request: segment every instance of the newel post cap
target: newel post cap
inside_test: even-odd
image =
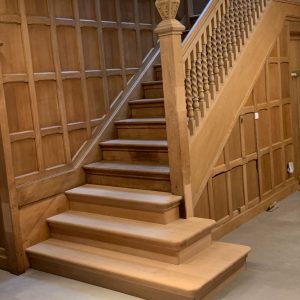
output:
[[[182,34],[182,33],[185,29],[185,28],[180,22],[176,20],[176,15],[180,4],[180,0],[156,0],[155,4],[157,8],[162,19],[162,20],[157,27],[155,31],[155,32],[161,36],[163,35],[174,34]]]
[[[163,20],[171,19],[175,19],[180,4],[180,0],[156,0],[155,4],[157,8],[162,19]]]

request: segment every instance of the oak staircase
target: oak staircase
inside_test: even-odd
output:
[[[48,219],[52,238],[27,249],[30,267],[112,289],[147,299],[201,299],[211,293],[214,289],[233,275],[244,266],[249,247],[212,241],[211,234],[215,221],[196,218],[183,219],[179,217],[179,209],[182,197],[171,194],[164,112],[163,92],[160,66],[154,66],[155,81],[143,83],[144,99],[130,101],[131,118],[115,122],[118,135],[118,139],[107,141],[100,143],[103,160],[84,166],[87,184],[66,192],[71,210]]]

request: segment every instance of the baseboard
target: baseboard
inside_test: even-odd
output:
[[[272,203],[280,201],[298,189],[298,183],[296,179],[286,183],[286,185],[279,190],[268,197],[252,208],[247,210],[244,212],[234,217],[227,222],[215,228],[213,232],[213,240],[218,240],[219,239],[228,233],[239,227],[267,209]]]

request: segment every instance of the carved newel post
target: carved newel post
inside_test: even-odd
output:
[[[185,28],[180,22],[175,19],[179,6],[181,0],[156,0],[155,4],[162,18],[155,31],[160,37],[161,59],[163,82],[166,123],[167,134],[171,183],[171,189],[173,194],[184,196],[186,216],[189,217],[193,216],[193,212],[190,173],[189,139],[187,125],[187,116],[185,96],[184,77],[184,68],[182,60],[182,51],[181,36]]]

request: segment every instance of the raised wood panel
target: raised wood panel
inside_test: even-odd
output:
[[[287,43],[288,31],[286,27],[276,42],[259,76],[254,84],[253,89],[240,112],[240,117],[233,128],[221,155],[214,167],[206,187],[199,200],[194,202],[194,212],[196,216],[215,218],[219,227],[225,227],[238,216],[242,217],[246,212],[259,207],[268,199],[275,198],[279,191],[284,191],[289,187],[295,174],[288,174],[287,169],[288,162],[295,162],[293,131],[292,105],[290,97],[290,76],[289,72],[290,66]]]
[[[15,18],[4,18],[0,23],[1,40],[5,44],[1,48],[1,59],[5,97],[16,175],[20,185],[35,178],[32,174],[47,176],[47,170],[60,167],[64,168],[74,160],[78,152],[100,125],[100,121],[108,115],[114,102],[140,67],[144,58],[155,43],[154,30],[156,25],[154,1],[150,0],[137,1],[133,0],[124,1],[98,0],[31,0],[9,1],[3,0],[0,4],[0,14],[9,16],[15,14]]]

